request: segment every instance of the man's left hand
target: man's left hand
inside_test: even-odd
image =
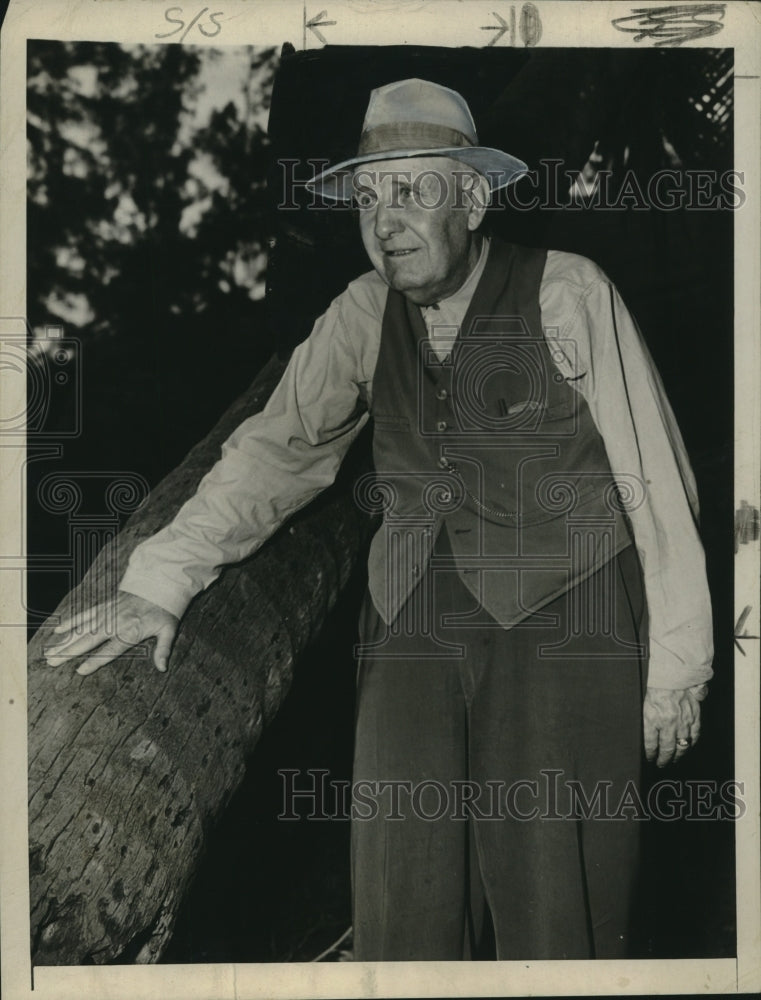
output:
[[[648,687],[644,702],[643,712],[645,753],[648,761],[656,761],[658,767],[663,767],[672,761],[677,761],[698,741],[700,730],[700,702],[706,697],[708,690],[706,683],[688,688],[676,690]]]

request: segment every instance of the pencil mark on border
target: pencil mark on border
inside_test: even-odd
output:
[[[494,47],[505,34],[509,31],[508,45],[514,46],[516,42],[516,32],[525,46],[529,47],[537,45],[542,35],[542,29],[541,20],[537,6],[533,3],[527,2],[522,5],[519,18],[516,18],[516,4],[511,5],[509,12],[510,18],[509,22],[494,10],[492,14],[498,24],[481,25],[481,30],[496,32],[486,47]]]
[[[327,15],[327,10],[322,10],[316,15],[307,20],[306,7],[304,10],[304,48],[306,48],[306,33],[307,29],[311,30],[316,37],[323,45],[327,44],[327,40],[324,35],[320,32],[319,27],[334,26],[337,22],[333,20],[323,20]]]
[[[715,35],[723,29],[723,23],[726,7],[725,3],[701,3],[684,5],[633,9],[629,16],[612,19],[611,23],[617,30],[634,34],[634,41],[638,42],[648,38],[653,39],[656,46],[671,45],[680,45],[686,41]]]
[[[737,553],[740,546],[759,539],[760,533],[760,519],[759,508],[749,505],[747,501],[742,500],[739,508],[735,510],[734,541],[734,548]]]
[[[759,640],[759,636],[748,634],[745,630],[745,624],[752,610],[752,605],[746,605],[739,617],[735,625],[734,634],[734,644],[743,656],[747,655],[739,640]]]

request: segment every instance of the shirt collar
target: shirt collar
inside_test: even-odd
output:
[[[464,317],[481,276],[485,267],[489,249],[490,241],[488,237],[484,237],[478,262],[462,286],[452,295],[442,299],[433,306],[422,307],[424,318],[428,320],[433,318],[437,312],[444,312],[450,317],[458,317],[460,322]]]

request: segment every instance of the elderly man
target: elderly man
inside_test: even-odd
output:
[[[224,564],[250,556],[286,518],[332,482],[344,454],[368,419],[374,419],[375,482],[357,489],[360,503],[383,502],[384,520],[370,547],[368,595],[361,616],[354,784],[363,791],[353,814],[352,865],[356,959],[455,959],[492,953],[502,959],[625,957],[638,851],[636,791],[644,752],[661,766],[680,757],[699,736],[699,704],[711,673],[711,622],[693,479],[674,418],[638,331],[614,288],[592,262],[570,254],[522,248],[484,237],[480,229],[491,192],[516,180],[526,166],[502,151],[480,147],[468,106],[459,94],[430,82],[405,79],[371,94],[358,155],[313,178],[312,188],[327,199],[354,200],[372,271],[353,281],[319,318],[263,411],[243,423],[225,444],[222,457],[172,523],[136,549],[119,588],[116,637],[100,629],[81,638],[69,621],[50,663],[90,653],[78,671],[88,675],[133,644],[156,636],[155,665],[164,671],[179,620],[193,596],[214,581]]]

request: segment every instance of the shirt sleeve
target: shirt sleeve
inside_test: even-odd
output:
[[[287,518],[333,482],[344,455],[368,419],[364,401],[368,396],[380,337],[379,290],[358,280],[336,299],[316,323],[309,338],[296,348],[281,380],[263,410],[244,421],[222,445],[222,457],[201,481],[194,496],[183,505],[171,523],[135,548],[119,586],[181,617],[193,597],[216,579],[224,566],[250,556]]]
[[[697,530],[698,504],[696,485],[680,433],[659,376],[635,322],[614,287],[593,263],[572,255],[558,254],[549,257],[541,294],[542,314],[548,340],[560,349],[552,352],[560,371],[585,398],[604,442],[613,475],[621,484],[624,497],[634,482],[634,496],[627,508],[643,573],[649,620],[649,687],[680,689],[703,683],[712,677],[713,642],[711,605],[706,576],[704,553]]]

